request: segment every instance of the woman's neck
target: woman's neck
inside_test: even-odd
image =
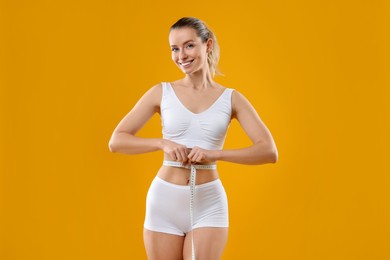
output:
[[[190,74],[186,74],[186,75],[183,80],[184,83],[189,86],[195,89],[201,89],[210,87],[214,85],[214,82],[209,72],[205,73],[199,72],[200,73]]]

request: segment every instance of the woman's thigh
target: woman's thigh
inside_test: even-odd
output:
[[[175,235],[166,233],[150,231],[151,230],[144,229],[143,235],[144,239],[144,243],[147,255],[149,260],[183,260],[183,245],[185,237],[183,236]]]
[[[192,236],[191,232],[194,232],[194,243],[196,260],[218,260],[221,258],[222,254],[227,242],[228,234],[228,227],[200,227],[202,228],[197,228],[187,234],[185,238],[183,251],[184,259],[186,260],[190,260],[192,255],[192,244],[191,242]]]

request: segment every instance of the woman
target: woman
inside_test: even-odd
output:
[[[149,189],[146,202],[146,213],[144,227],[144,244],[149,259],[165,259],[169,260],[180,259],[220,259],[227,241],[228,231],[228,211],[226,194],[219,177],[216,165],[218,160],[242,164],[256,164],[275,163],[278,157],[277,148],[269,131],[247,99],[236,90],[224,87],[213,80],[214,75],[218,73],[219,47],[215,36],[205,23],[196,18],[185,17],[178,20],[170,29],[169,38],[173,61],[185,74],[183,78],[173,82],[163,82],[154,86],[147,91],[128,114],[122,120],[113,132],[109,145],[110,151],[128,154],[136,154],[162,150],[164,154],[164,161]],[[239,149],[222,150],[229,122],[236,118],[253,143],[251,146]],[[163,138],[143,138],[134,136],[141,128],[156,112],[161,115]]]

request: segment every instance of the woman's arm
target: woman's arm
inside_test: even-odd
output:
[[[134,154],[150,152],[159,150],[161,146],[161,139],[157,138],[146,138],[136,137],[135,135],[154,114],[154,113],[158,112],[162,91],[159,83],[148,90],[140,99],[131,110],[119,123],[115,129],[109,141],[109,148],[111,152],[115,152],[129,154]]]
[[[275,143],[271,134],[267,127],[262,121],[254,108],[246,98],[242,94],[235,90],[232,94],[232,104],[233,118],[237,119],[244,130],[253,143],[251,146],[239,149],[210,150],[206,150],[195,146],[187,157],[193,162],[207,162],[221,160],[235,163],[252,165],[257,164],[273,163],[277,162],[278,156],[278,152]]]
[[[278,159],[278,153],[276,145],[270,132],[266,126],[262,121],[254,108],[248,100],[239,92],[235,90],[232,94],[233,118],[236,118],[239,122],[243,129],[251,140],[254,145],[240,149],[223,150],[217,151],[217,159],[219,160],[245,164],[256,164],[275,163]]]
[[[173,158],[176,158],[181,161],[186,161],[188,152],[186,147],[171,141],[160,138],[145,138],[134,136],[154,114],[160,110],[160,105],[162,94],[162,89],[161,84],[157,84],[147,91],[140,99],[133,108],[120,122],[114,131],[109,142],[109,148],[111,152],[116,152],[126,154],[138,154],[162,150],[168,154]]]

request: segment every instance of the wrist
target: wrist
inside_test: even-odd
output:
[[[218,160],[222,160],[223,156],[223,150],[215,150],[215,159]]]
[[[164,150],[164,148],[166,140],[162,138],[158,138],[160,139],[157,139],[157,148],[160,150]]]

